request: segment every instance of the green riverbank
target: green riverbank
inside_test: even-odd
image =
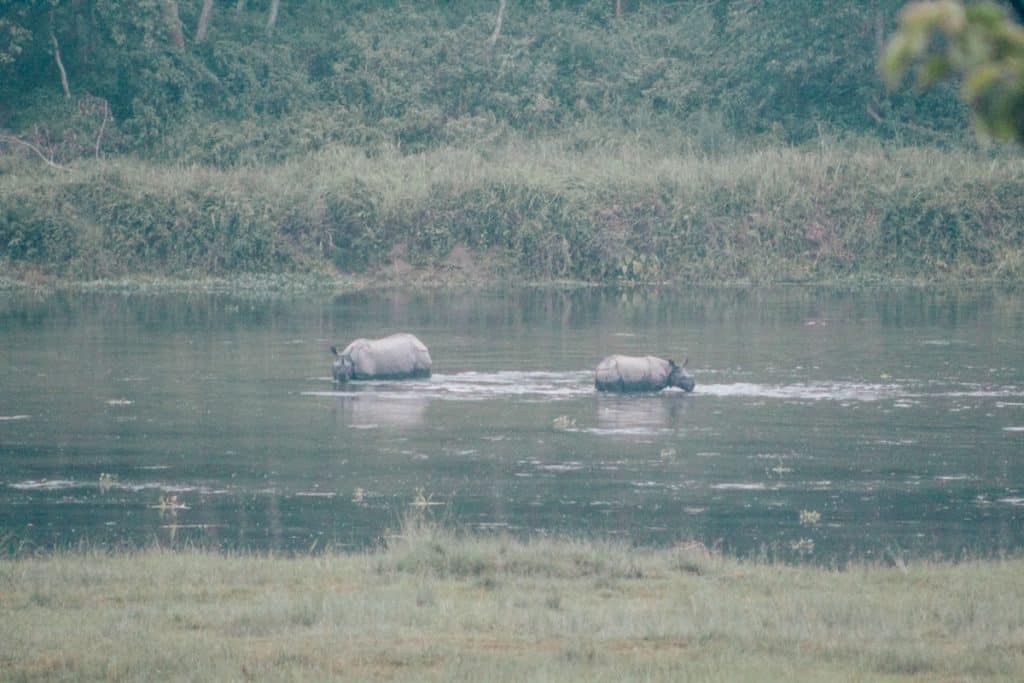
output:
[[[603,147],[574,150],[571,140],[515,143],[488,149],[445,149],[413,155],[337,147],[302,160],[271,166],[218,170],[199,166],[177,167],[125,160],[89,161],[61,173],[23,165],[0,175],[0,235],[8,283],[229,280],[245,274],[311,284],[545,282],[862,282],[967,280],[1018,281],[1024,277],[1024,168],[1016,157],[924,148],[891,148],[872,143],[820,144],[811,148],[774,147],[713,157],[685,153],[667,144],[620,140]]]
[[[18,6],[0,13],[0,31],[11,38],[0,50],[0,287],[224,290],[241,281],[272,289],[556,283],[846,283],[1020,281],[1024,279],[1024,172],[1017,149],[992,147],[971,138],[967,112],[949,83],[928,91],[887,90],[877,73],[878,55],[904,4],[903,0],[842,1],[823,14],[818,3],[644,2],[569,0],[516,3],[331,3],[151,3],[125,10],[119,0],[100,5]]]
[[[81,551],[0,560],[0,677],[7,681],[58,680],[160,680],[623,681],[1020,681],[1024,676],[1024,564],[1020,558],[948,563],[917,561],[890,566],[854,564],[842,570],[735,560],[712,553],[698,544],[667,549],[641,549],[595,541],[460,536],[432,525],[413,522],[379,551],[288,558],[155,549],[110,553]]]

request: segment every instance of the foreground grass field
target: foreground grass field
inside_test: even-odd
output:
[[[74,552],[0,560],[0,680],[85,680],[718,681],[1024,681],[1024,559],[948,563],[918,562],[892,567],[861,565],[841,570],[740,561],[714,555],[699,545],[641,550],[600,542],[460,536],[430,524],[412,523],[380,551],[292,558],[154,549],[124,553]]]

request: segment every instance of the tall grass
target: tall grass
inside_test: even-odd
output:
[[[1024,563],[1019,559],[943,564],[921,561],[898,567],[854,564],[843,570],[734,560],[711,553],[698,544],[666,549],[637,549],[624,544],[548,538],[526,540],[460,534],[418,517],[407,523],[386,546],[375,551],[290,558],[153,549],[123,553],[75,552],[0,560],[0,667],[4,680],[240,680],[510,680],[911,681],[937,680],[1018,681],[1024,674]]]
[[[1024,205],[1018,199],[1024,186],[1024,170],[1014,158],[925,148],[890,149],[870,142],[822,142],[810,148],[768,147],[710,157],[687,152],[678,138],[655,141],[640,137],[578,148],[571,140],[521,140],[483,149],[448,148],[412,155],[386,149],[373,154],[343,146],[279,166],[216,170],[204,167],[168,167],[123,160],[90,163],[64,174],[10,173],[0,176],[0,239],[9,265],[80,279],[133,275],[213,276],[245,272],[389,273],[396,263],[431,272],[463,266],[452,254],[473,253],[495,267],[471,276],[649,282],[949,278],[1018,279],[1024,275]]]

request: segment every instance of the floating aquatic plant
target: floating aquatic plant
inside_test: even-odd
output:
[[[553,419],[553,425],[555,429],[568,429],[575,428],[576,424],[575,419],[571,418],[567,415],[561,415]]]
[[[424,489],[422,488],[417,488],[412,502],[410,503],[410,507],[418,509],[422,509],[433,506],[444,505],[444,503],[439,501],[432,501],[433,494],[425,494]]]
[[[176,516],[179,510],[188,510],[189,506],[179,501],[178,496],[173,494],[171,495],[161,496],[157,504],[149,507],[159,510],[162,518],[164,515]]]
[[[812,526],[816,525],[820,522],[821,518],[820,512],[811,510],[801,510],[799,514],[799,520],[801,525],[808,526]]]

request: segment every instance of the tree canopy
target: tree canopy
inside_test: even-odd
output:
[[[625,131],[684,132],[700,150],[714,152],[761,140],[795,145],[823,134],[869,135],[906,142],[959,142],[966,110],[941,87],[923,97],[887,91],[877,77],[876,58],[902,0],[839,0],[823,13],[817,0],[770,3],[747,0],[613,2],[609,0],[521,0],[503,5],[497,0],[419,2],[216,0],[0,0],[0,132],[28,139],[58,162],[95,154],[124,154],[153,159],[219,165],[281,161],[339,142],[369,149],[390,145],[412,153],[454,144],[475,144],[509,135],[561,135],[584,126],[601,138]]]

